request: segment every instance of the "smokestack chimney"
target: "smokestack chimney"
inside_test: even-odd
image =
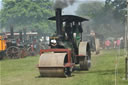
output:
[[[62,28],[62,19],[61,21],[62,9],[61,8],[57,8],[56,11],[56,29],[57,35],[61,35],[61,34],[62,30],[61,32]]]
[[[26,36],[27,38],[26,32],[26,28],[23,28],[24,38],[24,42],[26,42]]]
[[[22,40],[22,31],[20,31],[19,33],[20,43]]]
[[[13,27],[11,24],[10,29],[11,36],[9,37],[14,38],[14,34]]]

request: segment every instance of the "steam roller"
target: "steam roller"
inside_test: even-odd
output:
[[[82,31],[83,33],[82,24],[80,24],[84,21],[88,21],[88,19],[77,16],[71,15],[62,15],[61,13],[61,9],[57,8],[56,11],[56,16],[48,18],[51,20],[56,21],[56,33],[52,36],[50,38],[49,43],[50,49],[41,49],[40,51],[40,55],[38,67],[39,68],[40,76],[45,77],[64,77],[71,76],[72,70],[77,64],[80,66],[80,70],[89,70],[89,69],[91,65],[91,57],[90,46],[88,41],[82,41]]]

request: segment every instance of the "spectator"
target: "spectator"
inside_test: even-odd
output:
[[[116,43],[117,43],[117,44],[118,49],[120,45],[120,39],[118,39]]]
[[[112,47],[116,48],[117,43],[115,39],[113,43],[114,46]]]
[[[109,40],[106,40],[105,43],[105,48],[108,48],[106,49],[110,48],[110,46],[111,44]]]

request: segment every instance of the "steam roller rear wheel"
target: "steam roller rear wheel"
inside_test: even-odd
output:
[[[79,55],[83,55],[84,56],[80,56],[79,59],[80,69],[83,70],[89,70],[89,69],[91,66],[91,55],[90,46],[88,42],[81,42],[79,46]]]
[[[91,65],[90,61],[89,61],[87,56],[86,56],[79,62],[80,64],[80,69],[83,70],[89,70],[89,69]]]

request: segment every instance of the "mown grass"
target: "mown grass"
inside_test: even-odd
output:
[[[38,70],[36,67],[36,66],[38,63],[39,56],[23,58],[24,59],[8,60],[4,60],[0,61],[0,75],[1,85],[114,85],[115,83],[115,64],[117,63],[116,56],[118,55],[118,51],[116,50],[104,50],[106,51],[102,51],[100,55],[94,55],[92,58],[92,66],[90,70],[88,71],[76,71],[72,73],[72,77],[64,78],[46,78],[48,77],[42,78],[38,78],[39,74]],[[121,56],[117,58],[119,59],[118,67],[117,84],[118,85],[128,85],[128,80],[123,80],[124,76],[125,76],[124,71],[124,58],[125,57]]]

